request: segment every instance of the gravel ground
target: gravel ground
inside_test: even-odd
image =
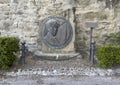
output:
[[[27,57],[26,62],[25,69],[28,68],[36,68],[51,69],[57,69],[62,68],[60,69],[65,68],[76,68],[90,66],[89,62],[87,58],[83,58],[80,56],[72,58],[73,59],[59,61],[45,60],[37,59],[33,59],[33,57],[29,57],[31,56]]]
[[[86,58],[82,58],[79,56],[74,58],[73,59],[61,61],[57,61],[41,60],[35,60],[31,58],[33,57],[27,57],[26,62],[27,63],[23,66],[16,66],[10,70],[5,72],[1,71],[0,72],[0,85],[120,85],[120,68],[105,69],[101,69],[96,66],[95,65],[93,66],[90,65],[88,59]]]
[[[14,77],[0,78],[0,85],[120,85],[120,77],[113,77],[115,76],[109,77],[104,77],[96,76],[92,77],[84,76],[45,76],[33,75],[30,75],[26,76],[18,76]]]
[[[119,68],[109,69],[103,69],[99,68],[96,66],[91,66],[89,63],[88,59],[84,59],[80,57],[77,57],[69,60],[61,61],[57,61],[41,60],[35,60],[31,58],[33,57],[27,57],[26,64],[23,66],[17,66],[9,71],[2,73],[0,71],[0,74],[8,76],[15,76],[30,75],[42,75],[47,76],[45,75],[50,76],[64,76],[68,75],[73,76],[71,75],[87,76],[111,76],[120,75],[120,70]]]

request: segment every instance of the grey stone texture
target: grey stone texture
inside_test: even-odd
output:
[[[105,40],[106,36],[110,34],[110,33],[117,32],[120,30],[120,16],[119,18],[120,12],[120,4],[119,0],[112,0],[110,3],[109,0],[0,0],[0,36],[15,36],[20,38],[22,42],[23,41],[26,41],[29,51],[35,51],[39,49],[40,50],[42,46],[42,42],[39,36],[41,24],[44,19],[50,16],[60,16],[64,17],[68,20],[69,20],[72,25],[74,34],[73,37],[73,39],[68,47],[62,50],[65,51],[69,50],[68,51],[70,52],[75,50],[80,52],[84,55],[85,53],[86,55],[89,53],[87,53],[89,45],[89,43],[90,29],[86,28],[85,23],[85,22],[89,21],[93,21],[98,22],[98,29],[97,27],[94,31],[94,36],[96,43],[97,46],[102,44],[106,44]],[[107,3],[108,1],[109,3],[109,4]],[[111,4],[114,3],[114,5]],[[36,48],[37,46],[38,48],[38,49]]]

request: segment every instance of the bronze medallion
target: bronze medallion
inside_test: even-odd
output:
[[[43,41],[45,44],[46,45],[51,48],[62,48],[68,45],[72,39],[73,33],[72,27],[69,21],[64,18],[55,16],[51,16],[53,17],[49,17],[44,20],[41,27],[40,31],[41,37]]]

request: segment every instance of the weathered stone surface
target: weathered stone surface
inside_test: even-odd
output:
[[[1,5],[2,4],[5,4],[10,2],[10,0],[0,0]]]

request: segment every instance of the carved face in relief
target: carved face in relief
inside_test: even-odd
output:
[[[50,23],[50,30],[49,30],[52,36],[56,36],[57,33],[60,26],[60,24],[56,21],[54,21]]]

